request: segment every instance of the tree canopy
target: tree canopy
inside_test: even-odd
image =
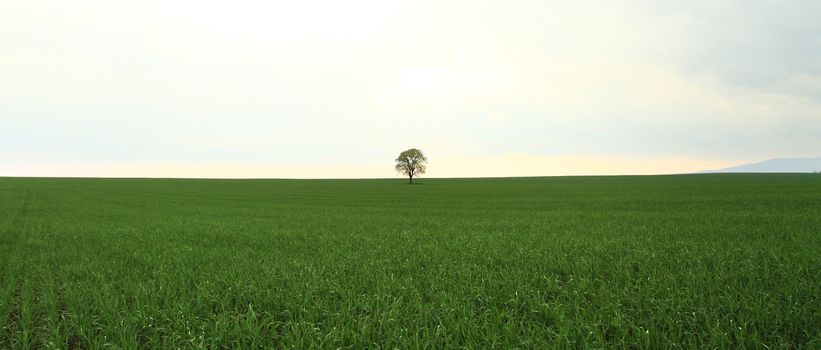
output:
[[[409,184],[412,184],[414,176],[417,176],[425,173],[426,169],[427,158],[424,155],[421,150],[413,148],[400,153],[399,157],[395,161],[396,163],[395,167],[396,171],[409,177]]]

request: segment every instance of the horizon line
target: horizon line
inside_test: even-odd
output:
[[[92,180],[96,179],[103,180],[109,179],[112,180],[284,180],[307,181],[346,180],[356,181],[357,180],[407,180],[407,178],[399,177],[369,177],[347,178],[306,178],[284,177],[280,178],[276,177],[153,177],[137,176],[133,177],[127,176],[120,177],[92,176],[14,176],[0,175],[0,179],[85,179]],[[414,181],[435,180],[510,179],[560,178],[579,177],[651,177],[655,176],[720,175],[781,175],[804,174],[818,174],[813,172],[694,172],[690,173],[670,173],[648,174],[590,174],[556,175],[516,176],[484,176],[474,177],[434,177],[414,178]]]

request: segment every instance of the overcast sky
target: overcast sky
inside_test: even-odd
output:
[[[776,157],[821,156],[821,1],[698,0],[694,1],[388,1],[207,1],[26,0],[0,2],[0,175],[258,177],[395,177],[392,161],[404,148],[419,147],[430,157],[429,176],[484,176],[661,173],[697,171]]]

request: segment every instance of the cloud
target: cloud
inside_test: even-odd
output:
[[[637,2],[649,11],[647,15],[663,19],[668,37],[674,44],[667,59],[685,71],[700,74],[708,74],[718,77],[727,84],[770,90],[776,82],[791,76],[807,74],[816,75],[821,74],[821,41],[816,39],[821,31],[821,23],[817,19],[817,14],[821,12],[821,2],[809,0],[770,1],[713,0],[681,1],[641,1]]]

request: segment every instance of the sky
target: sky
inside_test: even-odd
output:
[[[430,1],[354,0],[348,1],[74,0],[0,1],[0,176],[231,177],[320,178],[396,177],[392,162],[405,148],[420,148],[429,158],[427,177],[455,177],[679,173],[714,169],[775,157],[821,156],[821,0],[732,0]]]

